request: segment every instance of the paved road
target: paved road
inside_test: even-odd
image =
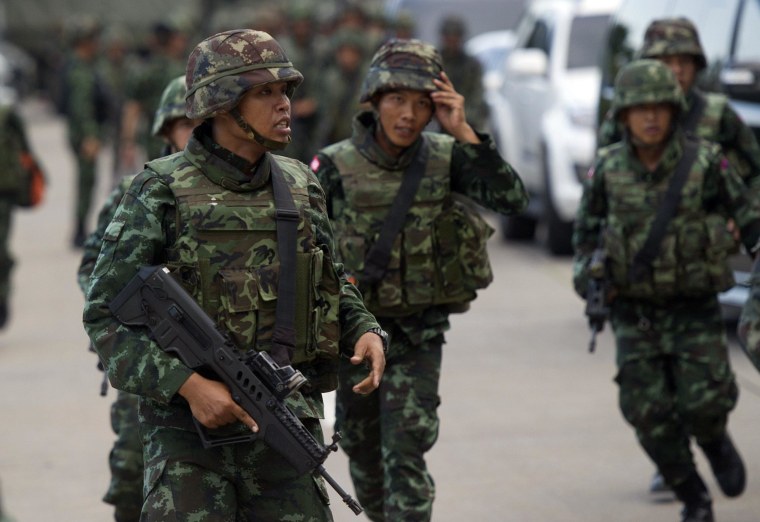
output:
[[[496,280],[477,300],[469,313],[455,317],[445,350],[442,384],[442,427],[439,441],[428,458],[438,488],[433,520],[441,522],[481,521],[486,522],[671,522],[678,519],[678,505],[652,501],[644,491],[653,470],[617,410],[612,340],[608,329],[600,336],[596,355],[586,353],[588,336],[580,302],[571,291],[569,260],[548,258],[540,249],[526,245],[505,245],[497,239],[490,245]],[[20,522],[101,522],[111,519],[111,509],[100,501],[108,480],[107,455],[113,438],[107,418],[113,390],[105,400],[98,395],[101,374],[95,369],[95,357],[86,350],[87,340],[81,325],[82,298],[74,280],[80,254],[70,249],[73,179],[71,158],[65,146],[63,126],[37,103],[24,107],[33,143],[52,179],[44,207],[18,213],[12,245],[19,262],[14,278],[13,317],[9,327],[0,334],[0,411],[5,412],[0,434],[0,477],[6,509]],[[749,488],[741,498],[730,500],[720,495],[701,454],[698,463],[715,497],[715,512],[719,522],[751,522],[760,520],[760,377],[734,345],[731,354],[743,393],[731,420],[732,433],[748,464]],[[337,453],[325,465],[338,481],[351,490],[344,455]],[[333,511],[337,522],[366,519],[354,517],[336,497]],[[105,196],[105,183],[100,183],[99,200]]]

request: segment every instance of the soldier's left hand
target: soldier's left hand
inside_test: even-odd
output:
[[[443,129],[459,141],[471,143],[480,143],[479,139],[466,120],[464,105],[464,96],[458,93],[455,89],[451,81],[445,72],[441,72],[440,79],[434,78],[433,81],[439,90],[431,93],[431,98],[435,106],[435,116]]]
[[[385,368],[385,357],[382,340],[377,334],[370,332],[366,332],[360,337],[355,346],[353,355],[350,360],[352,364],[357,365],[367,361],[370,371],[368,376],[352,388],[355,393],[366,395],[378,388]]]

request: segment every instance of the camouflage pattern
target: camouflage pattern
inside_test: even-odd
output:
[[[760,264],[756,260],[754,264],[752,273],[749,280],[750,294],[742,309],[737,329],[738,337],[743,350],[758,371],[760,371]],[[756,256],[756,248],[754,251]]]
[[[725,220],[730,217],[737,223],[745,246],[751,247],[760,235],[760,213],[750,199],[741,180],[714,144],[697,140],[697,157],[675,218],[669,223],[659,256],[652,264],[652,281],[670,291],[662,295],[651,288],[647,293],[626,280],[622,274],[613,275],[615,282],[610,317],[616,340],[620,408],[624,417],[634,428],[641,445],[671,487],[678,487],[696,472],[690,445],[692,435],[701,446],[721,439],[726,432],[727,418],[737,399],[737,388],[730,366],[722,317],[715,290],[709,291],[710,279],[726,276],[725,267],[714,259],[715,252],[725,249],[730,241],[725,231]],[[662,195],[681,157],[685,138],[679,130],[675,130],[668,141],[656,167],[651,171],[639,159],[625,132],[621,142],[599,150],[596,164],[589,174],[576,218],[573,240],[575,250],[573,280],[576,291],[583,297],[587,288],[589,264],[601,235],[612,240],[607,252],[618,263],[611,266],[612,272],[623,270],[643,244]],[[692,281],[695,285],[699,279],[707,284],[697,292],[677,281]],[[712,246],[694,244],[699,236]],[[647,86],[631,83],[631,88],[645,90]],[[625,86],[621,87],[620,99],[626,99]]]
[[[293,66],[276,40],[266,32],[251,30],[232,30],[217,34],[206,39],[197,45],[189,57],[186,73],[186,83],[188,90],[186,97],[186,114],[189,119],[204,119],[212,117],[220,112],[229,111],[238,105],[239,101],[246,92],[255,86],[278,81],[288,81],[291,89],[290,96],[304,78]]]
[[[380,321],[390,336],[391,346],[386,358],[386,370],[378,391],[364,397],[353,393],[351,387],[362,378],[361,368],[352,365],[347,361],[341,361],[335,427],[343,436],[341,446],[348,456],[350,473],[358,500],[371,521],[421,521],[430,520],[435,494],[435,486],[423,455],[432,448],[438,437],[440,421],[437,411],[440,404],[439,387],[442,355],[442,336],[417,344],[411,343],[401,330],[391,321]]]
[[[325,506],[316,509],[315,498],[323,498],[316,487],[297,489],[303,499],[294,499],[290,483],[282,484],[281,479],[289,467],[279,464],[259,468],[247,455],[259,455],[263,459],[279,459],[263,443],[251,442],[214,450],[203,450],[186,403],[177,399],[177,391],[192,372],[176,358],[164,352],[149,336],[146,329],[133,329],[119,323],[110,313],[108,305],[140,266],[160,264],[179,259],[173,246],[193,243],[193,238],[182,236],[192,229],[177,226],[178,212],[183,213],[167,178],[149,168],[137,176],[128,189],[103,237],[103,246],[94,268],[84,311],[85,326],[114,386],[127,392],[140,395],[140,419],[146,446],[146,487],[149,498],[143,516],[155,513],[156,503],[149,500],[173,491],[172,503],[177,510],[192,509],[185,503],[199,500],[195,481],[219,471],[219,466],[234,467],[236,478],[227,483],[258,497],[261,483],[278,484],[271,493],[281,493],[294,502],[287,507],[311,506],[315,520],[322,520]],[[225,274],[245,276],[247,271],[239,268],[240,259],[267,267],[274,258],[277,247],[266,238],[257,252],[246,250],[246,245],[256,243],[254,231],[246,232],[249,223],[255,223],[265,215],[267,223],[272,223],[271,204],[259,209],[252,205],[262,191],[270,193],[269,162],[276,160],[268,154],[256,165],[241,165],[242,159],[212,143],[210,124],[197,127],[185,150],[164,160],[198,168],[215,184],[216,193],[226,195],[233,192],[239,197],[237,213],[227,212],[219,221],[207,220],[208,230],[226,231],[228,239],[213,248],[216,253],[213,263],[220,274],[228,263],[230,268]],[[314,243],[324,251],[323,263],[328,264],[333,257],[333,238],[326,212],[323,193],[316,180],[302,164],[282,158],[276,158],[286,177],[305,189],[295,196],[301,206],[302,226],[307,223]],[[378,324],[364,307],[356,289],[347,281],[341,265],[335,264],[334,269],[340,288],[339,316],[341,329],[340,348],[351,353],[358,337]],[[317,419],[324,415],[320,392],[312,391],[297,394],[287,401],[300,418]],[[261,282],[267,306],[276,304],[276,279]],[[205,254],[212,246],[202,237],[196,237],[197,255],[202,263],[212,262]],[[251,314],[250,299],[227,303],[227,309],[233,310],[237,304],[242,315]],[[200,305],[208,306],[204,285],[211,281],[197,280],[193,294],[202,298]],[[192,473],[182,473],[189,459],[200,459],[209,469],[192,468]],[[243,287],[234,282],[227,287],[233,292],[230,296],[244,298],[249,285]],[[173,488],[171,482],[162,482],[166,487],[159,487],[157,480],[173,481],[182,475],[182,487]],[[222,302],[213,315],[221,326],[224,318]],[[246,345],[237,346],[243,351],[259,346],[249,337]],[[180,282],[186,285],[194,281],[182,279],[183,273],[193,274],[180,268],[177,272]],[[318,365],[311,365],[318,377],[325,371]],[[211,218],[214,214],[215,204],[205,204]],[[176,468],[163,470],[168,461],[176,462]],[[198,194],[199,201],[209,201],[208,195]],[[239,430],[239,424],[231,424],[229,430]],[[258,482],[252,483],[247,479],[254,475]],[[275,520],[293,520],[285,515]],[[195,215],[202,218],[200,205]],[[220,251],[225,244],[230,250]]]
[[[445,135],[426,133],[419,146],[427,149],[428,159],[422,183],[431,190],[417,194],[410,210],[415,220],[404,227],[391,250],[388,268],[383,279],[375,285],[366,285],[361,278],[365,257],[372,243],[376,242],[382,224],[388,216],[404,175],[403,169],[384,169],[369,160],[348,140],[323,149],[322,153],[328,157],[340,174],[348,211],[334,224],[338,242],[337,249],[343,263],[357,280],[366,305],[373,314],[380,317],[406,316],[437,305],[467,303],[475,298],[477,289],[486,287],[493,277],[484,244],[494,231],[484,222],[475,228],[465,221],[461,206],[455,205],[449,187],[451,153],[455,139]],[[465,238],[472,239],[475,247],[462,251],[455,245],[471,245]]]
[[[690,446],[690,436],[700,445],[721,439],[726,430],[728,415],[738,400],[738,390],[730,364],[724,325],[716,296],[706,298],[674,300],[660,303],[617,298],[612,305],[610,318],[616,341],[618,374],[615,379],[619,386],[619,406],[626,421],[635,429],[638,441],[656,465],[668,484],[680,484],[696,469]]]
[[[144,428],[146,463],[145,505],[142,520],[158,521],[177,520],[217,521],[332,522],[328,495],[321,477],[310,474],[297,475],[283,457],[271,451],[263,443],[245,443],[226,445],[203,449],[195,432],[169,429],[165,427],[146,424]],[[318,441],[324,439],[318,419],[305,419],[304,423]],[[176,491],[189,491],[187,495],[178,495]]]
[[[138,396],[118,390],[116,400],[112,403],[110,413],[112,430],[117,436],[109,455],[109,466],[111,474],[111,480],[103,501],[114,506],[114,519],[118,522],[139,522],[143,503],[143,479],[144,471],[142,442],[140,436],[140,426],[138,416]]]
[[[440,347],[449,328],[450,305],[430,305],[424,308],[410,307],[405,314],[378,318],[390,337],[385,375],[379,391],[364,398],[350,397],[350,387],[358,378],[346,363],[339,368],[337,427],[345,431],[342,446],[349,454],[351,473],[359,499],[372,520],[429,520],[434,494],[433,483],[425,464],[424,453],[434,444],[437,434],[438,378],[440,374]],[[430,232],[417,228],[417,224],[446,219],[439,204],[425,205],[425,201],[439,201],[445,191],[463,195],[491,210],[505,214],[521,211],[527,205],[528,196],[518,175],[499,155],[491,139],[483,135],[479,144],[455,142],[451,137],[426,134],[397,158],[385,153],[375,139],[376,115],[368,110],[355,117],[353,138],[319,151],[311,165],[325,191],[328,211],[337,231],[364,221],[358,216],[369,209],[353,206],[354,201],[377,200],[385,205],[394,194],[388,194],[390,176],[395,176],[396,188],[404,170],[419,152],[422,141],[430,143],[427,173],[437,173],[423,180],[403,228],[403,245],[394,247],[396,252],[419,253],[405,257],[420,278],[432,285],[434,281],[445,282],[436,271]],[[337,235],[343,262],[359,259],[352,251],[365,252],[376,238],[384,218],[378,211],[359,236]],[[346,178],[333,161],[334,154],[352,148],[360,153],[344,156],[356,159],[356,165],[343,165],[356,180],[351,189],[343,183]],[[356,277],[358,267],[346,264],[346,269]],[[387,295],[403,295],[405,290],[398,288],[393,293],[389,287]],[[414,281],[415,287],[422,294],[422,281]],[[356,190],[353,201],[346,196],[350,190]],[[398,258],[390,262],[398,267]]]
[[[82,60],[73,54],[65,70],[65,76],[67,99],[66,113],[69,143],[76,160],[78,170],[75,215],[77,223],[85,223],[92,205],[93,194],[96,178],[96,159],[82,154],[81,147],[86,138],[100,140],[104,131],[102,125],[105,121],[104,107],[100,92],[102,88],[95,63]]]
[[[615,80],[615,92],[612,103],[613,117],[617,118],[622,110],[632,106],[653,103],[670,103],[680,110],[686,110],[685,100],[682,91],[674,74],[668,67],[658,60],[637,60],[623,66]]]
[[[431,92],[438,89],[432,80],[439,78],[443,68],[441,55],[434,46],[416,39],[405,40],[399,39],[390,39],[374,55],[361,89],[360,101],[365,102],[369,101],[382,92],[396,89],[405,89]]]
[[[185,100],[186,88],[184,74],[173,79],[165,88],[161,96],[160,102],[155,114],[152,129],[152,135],[159,138],[165,134],[164,126],[173,120],[181,118],[185,118]]]
[[[350,137],[352,132],[351,116],[368,107],[360,98],[362,86],[368,67],[368,55],[366,35],[355,29],[343,29],[332,37],[330,44],[332,51],[319,75],[319,117],[314,139],[314,148],[310,152],[313,158],[314,151],[327,145]],[[356,64],[343,56],[345,49],[351,50],[359,56]]]
[[[682,54],[694,56],[699,70],[706,68],[706,58],[696,28],[692,22],[685,17],[654,20],[648,27],[645,33],[644,42],[639,53],[639,58],[656,58]]]

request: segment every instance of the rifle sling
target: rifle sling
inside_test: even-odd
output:
[[[296,290],[296,259],[297,229],[300,218],[300,214],[296,207],[290,190],[274,157],[268,154],[275,206],[277,247],[280,264],[279,272],[275,321],[275,325],[272,337],[271,357],[281,366],[290,365],[295,348],[295,312]]]
[[[395,197],[390,210],[384,222],[377,241],[371,246],[364,260],[364,268],[358,283],[364,288],[374,285],[384,277],[390,258],[391,249],[406,220],[407,214],[417,192],[424,173],[428,155],[427,143],[423,141],[419,150],[405,170],[399,190]]]
[[[644,244],[641,249],[634,257],[630,271],[630,282],[638,282],[646,275],[651,268],[651,264],[658,255],[668,224],[676,214],[682,191],[698,152],[698,143],[687,138],[684,142],[683,153],[675,169],[666,193],[659,207]]]

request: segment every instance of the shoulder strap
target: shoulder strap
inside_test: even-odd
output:
[[[407,214],[416,194],[425,171],[428,154],[427,142],[423,141],[420,149],[404,172],[401,185],[395,197],[390,210],[385,220],[378,239],[371,247],[365,258],[365,265],[359,281],[361,285],[371,285],[376,283],[384,277],[390,258],[390,253],[394,242],[405,222]]]
[[[271,357],[280,365],[289,365],[295,349],[296,262],[297,229],[300,216],[287,183],[284,178],[283,173],[273,156],[268,155],[274,197],[276,217],[276,231],[278,251],[280,262],[277,303],[275,313],[275,325],[272,337]]]
[[[668,224],[676,214],[682,191],[698,152],[698,142],[685,138],[683,154],[676,167],[664,198],[658,210],[647,237],[641,249],[634,257],[630,272],[630,281],[636,282],[644,278],[645,274],[651,269],[651,264],[657,256]]]
[[[694,101],[692,106],[689,111],[685,114],[681,124],[683,131],[689,135],[694,135],[707,103],[704,95],[695,91],[694,94]]]

